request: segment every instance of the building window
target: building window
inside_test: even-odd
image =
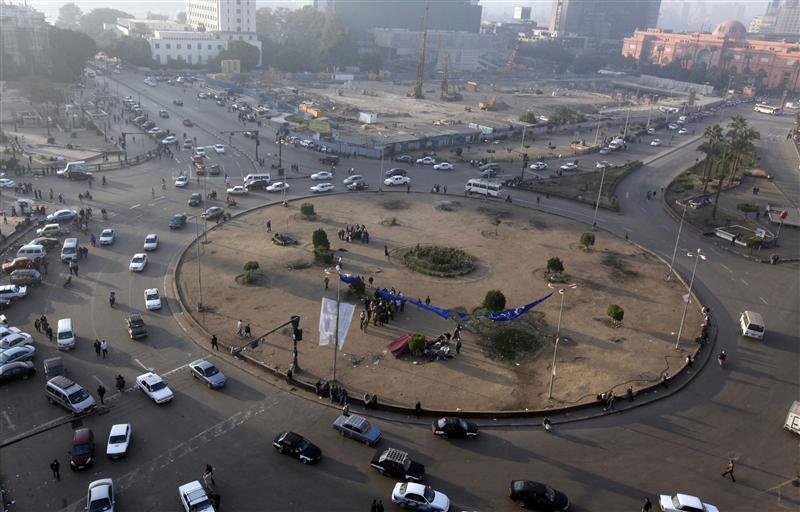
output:
[[[159,43],[155,43],[155,45],[154,45],[156,49],[159,49],[160,48],[160,44]]]
[[[208,50],[212,50],[212,45],[210,44],[208,44],[207,47]]]
[[[218,50],[222,50],[222,45],[220,44],[218,44],[217,47]]]
[[[171,45],[172,44],[168,43],[165,45],[166,49],[171,49]]]
[[[176,48],[180,50],[182,46],[179,42],[176,46]]]
[[[236,9],[236,14],[241,14],[241,9],[236,8],[238,9]]]
[[[237,18],[236,21],[236,22],[240,24],[241,22],[241,18]]]
[[[191,43],[187,44],[187,49],[191,50],[189,49],[191,49],[191,44],[189,44]]]

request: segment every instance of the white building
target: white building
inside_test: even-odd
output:
[[[256,33],[256,0],[187,0],[187,23],[197,30],[250,33]]]
[[[190,65],[205,64],[217,57],[220,52],[228,48],[228,43],[235,40],[242,41],[254,46],[261,50],[261,44],[255,33],[248,34],[221,32],[155,31],[154,37],[148,39],[153,59],[160,64],[166,64],[171,60],[182,60]]]
[[[17,65],[27,64],[34,65],[44,65],[48,63],[49,43],[48,32],[49,26],[46,22],[45,14],[25,5],[13,5],[2,2],[0,6],[0,55],[10,59]]]

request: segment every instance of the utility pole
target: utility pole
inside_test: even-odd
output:
[[[676,256],[679,241],[685,216],[687,210],[688,202],[683,203],[683,210],[681,218],[674,248],[673,252],[668,273],[665,280],[670,280],[673,272],[674,267],[674,263]]]
[[[557,289],[561,297],[559,315],[556,334],[552,364],[552,368],[549,385],[548,398],[552,400],[552,393],[556,371],[556,360],[557,350],[560,339],[560,330],[563,311],[563,307],[565,295],[567,289],[573,289],[577,287],[577,283],[573,283],[564,288]],[[548,287],[552,289],[557,288],[548,283]]]
[[[699,248],[694,253],[690,252],[686,255],[695,258],[691,277],[683,311],[678,333],[676,339],[675,350],[679,349],[680,340],[689,304],[691,300],[691,296],[697,265],[700,259],[706,260],[706,257]]]
[[[603,165],[601,173],[601,180],[599,188],[594,211],[594,215],[592,227],[592,231],[595,231],[596,227],[596,223],[602,189],[604,182],[604,175],[607,166]]]
[[[198,287],[199,291],[197,307],[198,311],[202,311],[204,307],[203,304],[202,281],[201,260],[201,256],[200,247],[201,243],[199,233],[199,225],[197,220],[197,216],[195,216],[196,240],[197,255],[198,273]]]

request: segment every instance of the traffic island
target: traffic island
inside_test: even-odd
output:
[[[599,394],[613,390],[620,397],[630,386],[635,391],[660,383],[665,374],[676,376],[688,355],[695,353],[702,319],[696,302],[689,308],[678,350],[674,349],[687,287],[678,280],[665,281],[666,267],[658,257],[603,232],[597,232],[593,247],[580,243],[585,226],[563,218],[505,203],[460,199],[457,209],[440,209],[440,195],[403,193],[395,195],[361,193],[312,198],[316,216],[312,221],[299,215],[300,201],[260,208],[240,215],[208,232],[209,244],[200,244],[202,280],[198,280],[197,247],[187,248],[176,271],[176,284],[185,309],[206,332],[217,335],[222,346],[246,347],[242,353],[253,361],[285,373],[293,363],[292,327],[285,327],[264,338],[259,337],[299,314],[304,338],[297,343],[299,368],[292,378],[307,384],[332,380],[333,345],[319,346],[320,299],[336,297],[357,307],[336,363],[336,380],[355,399],[366,393],[378,395],[381,404],[412,406],[419,401],[425,409],[505,411],[545,409],[595,403]],[[419,245],[462,250],[476,263],[473,272],[442,278],[409,270],[399,257]],[[451,338],[449,358],[412,351],[393,355],[394,341],[417,334],[435,343],[461,324],[459,348]],[[365,326],[359,319],[365,297],[375,300],[377,290],[407,299],[383,319],[372,316]],[[325,231],[335,264],[315,262],[312,233]],[[245,262],[256,261],[264,277],[256,287],[237,282]],[[266,222],[298,241],[298,245],[275,246],[265,228]],[[358,294],[358,287],[339,280],[333,266],[338,263],[343,273],[364,279],[365,296]],[[560,333],[552,398],[549,392],[555,337],[561,311]],[[547,264],[557,257],[569,282],[550,282],[545,276],[559,270]],[[625,318],[609,321],[609,304],[618,304]],[[196,314],[200,281],[207,310]],[[491,290],[502,291],[504,304],[486,298]],[[250,336],[237,334],[237,321],[250,326]],[[527,311],[516,310],[542,299]]]

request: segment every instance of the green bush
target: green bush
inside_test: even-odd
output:
[[[300,211],[303,216],[308,218],[309,217],[313,217],[315,214],[314,205],[311,203],[303,203],[300,207]]]
[[[493,312],[499,311],[505,309],[506,299],[503,293],[499,290],[489,290],[486,294],[483,303],[484,307]]]
[[[764,239],[755,235],[751,235],[744,238],[743,240],[747,247],[753,249],[759,249],[763,245]]]
[[[551,257],[547,262],[547,272],[554,274],[562,273],[564,271],[564,267],[562,261],[557,257]]]
[[[248,285],[254,283],[255,281],[255,276],[254,276],[252,271],[248,270],[243,275],[241,279],[242,284]]]
[[[330,248],[330,244],[326,232],[321,228],[314,231],[312,235],[312,243],[315,249],[320,248],[327,250],[331,249]]]
[[[245,271],[249,271],[258,270],[259,268],[259,262],[255,261],[250,260],[252,261],[248,261],[244,264],[243,268]]]
[[[419,333],[415,333],[409,338],[408,343],[409,349],[413,354],[417,355],[421,354],[424,349],[426,345],[426,339],[424,335]]]
[[[616,325],[622,322],[624,315],[624,311],[621,307],[616,304],[610,304],[607,309],[607,316],[613,320]]]
[[[583,232],[580,238],[580,244],[585,247],[588,248],[593,246],[595,242],[595,237],[594,233],[588,232]]]
[[[320,247],[314,247],[314,257],[316,262],[323,264],[332,264],[334,260],[334,256],[333,252],[326,248]]]
[[[760,209],[757,205],[748,203],[738,203],[736,206],[737,209],[745,214],[745,218],[748,213],[752,213],[756,212]]]

